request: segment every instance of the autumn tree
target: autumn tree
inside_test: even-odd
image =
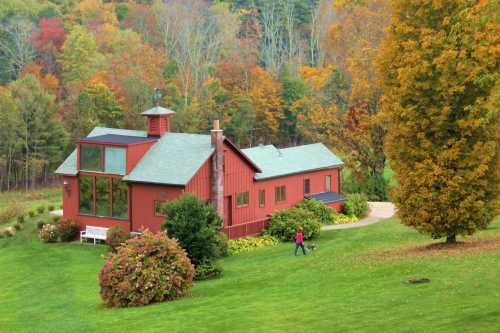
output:
[[[380,69],[383,76],[384,92],[384,112],[388,120],[388,129],[386,149],[399,185],[394,191],[394,197],[402,223],[437,238],[446,237],[447,243],[455,243],[457,235],[471,234],[486,227],[494,215],[498,213],[500,176],[499,163],[499,86],[500,32],[498,22],[498,1],[423,1],[413,2],[400,0],[392,2],[392,22],[379,57]]]

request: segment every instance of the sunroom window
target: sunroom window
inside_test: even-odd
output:
[[[105,147],[105,172],[107,173],[123,175],[125,174],[126,154],[126,149],[117,147]]]
[[[119,219],[128,219],[128,188],[126,183],[117,178],[113,178],[106,176],[79,176],[79,208],[80,214],[104,217],[111,217]]]
[[[103,171],[102,168],[101,157],[102,159],[102,147],[95,145],[81,145],[80,150],[80,169],[86,171],[96,171],[98,172]]]

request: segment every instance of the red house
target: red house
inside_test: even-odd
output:
[[[143,113],[147,118],[147,131],[117,129],[97,127],[86,137],[77,142],[77,147],[55,172],[61,176],[63,189],[63,217],[76,220],[81,227],[90,226],[110,227],[118,224],[130,231],[137,231],[144,227],[157,232],[163,221],[161,203],[178,197],[184,192],[193,192],[201,199],[212,202],[224,220],[223,231],[231,238],[257,234],[263,229],[269,217],[274,211],[290,207],[308,197],[313,197],[339,210],[344,199],[340,192],[340,174],[343,162],[320,143],[281,149],[271,145],[261,146],[240,150],[226,138],[216,120],[211,135],[176,133],[170,132],[170,118],[175,112],[158,106]]]

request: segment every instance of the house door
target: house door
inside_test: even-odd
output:
[[[226,196],[224,199],[224,224],[226,227],[231,226],[232,226],[232,196]]]

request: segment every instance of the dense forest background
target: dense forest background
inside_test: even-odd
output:
[[[205,133],[209,130],[213,119],[220,119],[226,135],[241,147],[272,143],[282,147],[318,141],[325,143],[346,162],[352,182],[364,185],[372,197],[382,199],[386,197],[383,175],[386,159],[383,151],[384,127],[379,115],[381,92],[374,63],[390,19],[388,0],[343,1],[339,0],[230,0],[226,1],[160,0],[111,1],[93,0],[1,0],[0,9],[0,190],[30,188],[54,181],[53,171],[73,147],[76,139],[83,137],[95,126],[145,129],[145,119],[139,114],[153,105],[154,88],[160,88],[163,94],[161,105],[177,111],[173,125],[174,131]]]

